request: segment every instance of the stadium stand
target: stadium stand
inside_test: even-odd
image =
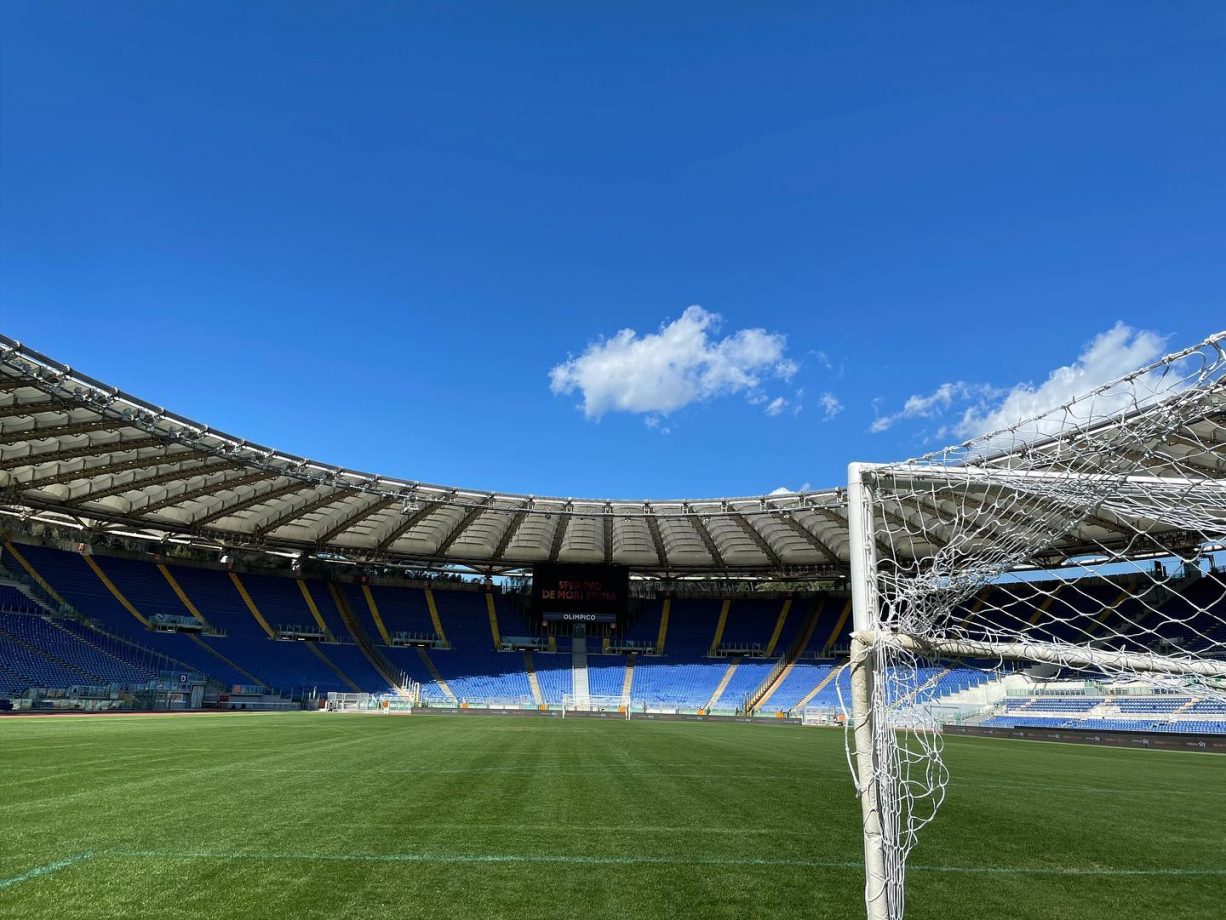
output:
[[[622,639],[664,654],[629,654],[608,648],[609,634],[584,639],[585,652],[573,654],[571,637],[561,634],[533,651],[503,650],[503,638],[537,634],[502,592],[470,586],[331,583],[297,576],[172,563],[114,555],[86,555],[22,543],[22,560],[83,619],[58,616],[19,584],[0,581],[0,692],[14,694],[29,688],[143,684],[167,669],[190,669],[226,686],[259,686],[297,697],[330,691],[392,694],[415,682],[423,705],[559,707],[585,674],[588,694],[647,709],[773,715],[812,710],[838,711],[849,697],[849,672],[832,652],[846,647],[849,605],[844,596],[810,599],[684,597],[646,600],[637,605]],[[978,724],[1201,732],[1226,732],[1226,705],[1180,694],[1122,695],[1076,693],[1003,696],[1001,690]],[[1104,578],[1045,592],[1080,629],[1125,613],[1120,586]],[[931,702],[963,697],[992,678],[987,669],[921,667],[911,683],[890,692]],[[964,609],[966,621],[993,624],[1029,608],[1028,585],[985,590]],[[1163,640],[1190,644],[1198,640],[1198,619],[1192,614]],[[1213,587],[1192,583],[1195,604],[1221,603]],[[1164,602],[1175,610],[1189,602],[1174,595]]]
[[[1116,731],[1211,733],[1226,733],[1226,705],[1219,701],[1201,700],[1189,695],[1172,693],[1138,692],[1135,687],[1120,687],[1115,694],[1107,693],[1090,693],[1079,695],[1039,693],[1002,700],[987,717],[977,723],[985,727],[1040,727]]]

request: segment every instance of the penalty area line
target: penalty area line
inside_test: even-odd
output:
[[[611,866],[656,865],[727,867],[773,867],[860,870],[864,867],[860,861],[716,857],[635,856],[602,856],[567,854],[527,854],[365,853],[252,852],[197,850],[114,850],[102,851],[105,855],[124,858],[180,860],[207,859],[243,861],[302,861],[375,863],[474,864],[550,864]],[[1155,876],[1193,877],[1200,876],[1226,876],[1226,868],[1204,868],[1022,867],[911,865],[909,869],[920,872],[943,873],[1102,877]]]
[[[40,866],[31,869],[24,873],[10,878],[0,879],[0,891],[16,886],[39,877],[47,875],[89,859],[95,855],[95,851],[88,850],[81,853]]]

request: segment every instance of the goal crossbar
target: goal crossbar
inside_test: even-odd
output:
[[[1190,488],[1209,489],[1226,495],[1226,481],[1208,478],[1194,478],[1174,476],[1148,476],[1021,469],[971,465],[947,468],[915,465],[857,464],[862,470],[899,487],[926,486],[935,483],[998,488],[1017,485],[1028,482],[1076,483],[1080,486],[1108,485],[1118,489],[1125,487],[1168,488],[1182,492]]]
[[[1226,661],[1182,658],[1152,654],[1121,652],[1090,647],[1047,643],[1004,643],[915,636],[903,633],[866,629],[853,634],[863,646],[870,647],[879,642],[934,658],[995,659],[1048,663],[1079,668],[1095,668],[1113,671],[1133,671],[1177,676],[1226,677]]]

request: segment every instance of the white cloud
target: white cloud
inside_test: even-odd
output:
[[[824,413],[824,420],[831,420],[843,411],[844,407],[840,400],[833,394],[829,392],[825,392],[820,396],[818,401]]]
[[[966,439],[1012,427],[1076,400],[1081,396],[1158,359],[1164,354],[1166,339],[1159,334],[1118,323],[1089,342],[1074,363],[1054,369],[1040,385],[1022,382],[1007,390],[963,381],[945,382],[930,393],[911,396],[898,411],[876,418],[869,428],[873,433],[883,432],[902,420],[944,418],[956,405],[961,414],[940,426],[936,436],[954,435]],[[1019,428],[1018,437],[1027,438],[1051,435],[1072,423],[1082,422],[1148,402],[1179,385],[1177,373],[1168,379],[1149,374],[1111,388],[1090,400],[1078,400],[1068,414],[1061,413]]]
[[[918,418],[933,418],[948,410],[953,403],[970,399],[973,388],[965,382],[957,381],[944,383],[927,395],[911,395],[899,411],[875,419],[870,427],[870,431],[877,433],[887,430],[899,421]]]
[[[657,431],[661,434],[666,435],[671,434],[671,428],[664,424],[663,417],[656,415],[649,415],[644,418],[644,423],[647,427]]]
[[[582,354],[550,369],[551,390],[556,394],[582,393],[584,415],[596,419],[610,411],[666,414],[696,402],[743,392],[756,404],[768,401],[761,388],[766,379],[789,380],[799,368],[786,354],[786,336],[759,328],[743,329],[718,340],[709,335],[717,331],[721,317],[698,306],[691,306],[676,320],[663,324],[658,332],[643,334],[625,328],[612,337],[590,345]]]
[[[1151,331],[1137,330],[1118,322],[1113,328],[1095,337],[1085,348],[1073,364],[1056,368],[1039,387],[1024,382],[1014,387],[995,405],[975,405],[967,408],[954,429],[958,435],[968,438],[1007,428],[1067,404],[1086,393],[1153,362],[1165,353],[1166,338]],[[1145,376],[1113,388],[1092,400],[1079,401],[1066,418],[1062,416],[1042,420],[1030,427],[1032,435],[1051,435],[1067,424],[1120,411],[1153,399],[1178,383],[1178,374],[1164,380],[1154,379],[1154,374]]]
[[[795,489],[784,486],[777,487],[767,494],[774,496],[794,494],[800,492],[806,492],[811,490],[811,484],[807,481],[801,484],[799,488]]]
[[[765,413],[769,416],[776,416],[782,413],[788,404],[786,399],[782,397],[777,397],[769,402],[765,409]]]

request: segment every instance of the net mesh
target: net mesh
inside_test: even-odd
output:
[[[948,780],[939,727],[959,686],[981,702],[1011,684],[1033,697],[1062,687],[1077,702],[1054,705],[1053,720],[1094,718],[1099,726],[1134,720],[1137,728],[1172,731],[1207,709],[1200,701],[1226,701],[1226,581],[1222,569],[1226,536],[1226,358],[1221,334],[1001,432],[902,463],[865,469],[862,489],[866,528],[862,545],[851,548],[866,561],[869,626],[853,653],[872,673],[869,701],[849,720],[848,749],[861,793],[874,795],[881,834],[884,877],[875,889],[870,865],[869,916],[902,917],[906,858],[942,802]],[[1121,704],[1135,693],[1170,694],[1146,722],[1144,703]],[[855,739],[872,745],[870,758],[860,758]],[[1008,696],[984,713],[1009,712]],[[854,732],[867,719],[871,733]]]
[[[628,706],[628,701],[623,699],[621,695],[579,695],[565,694],[563,698],[563,712],[599,712],[624,713]]]

